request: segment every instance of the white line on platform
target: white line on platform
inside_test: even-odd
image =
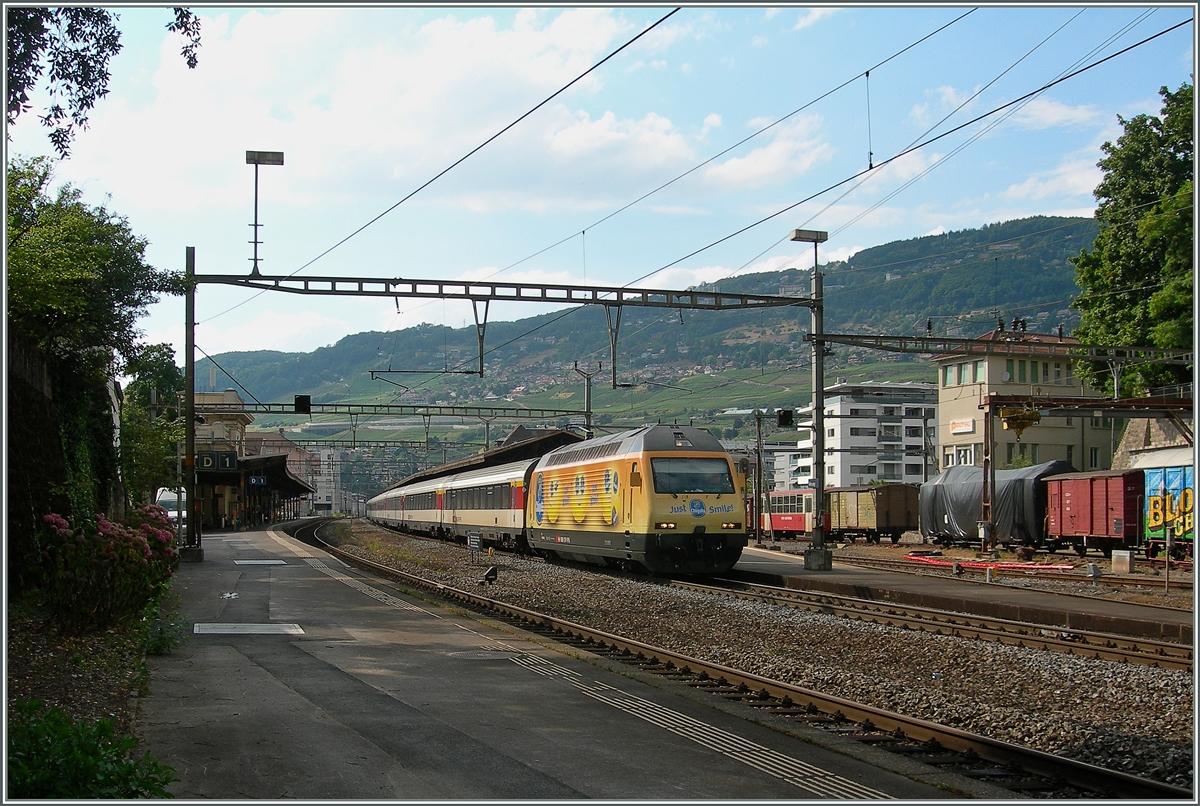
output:
[[[299,624],[292,623],[196,623],[193,630],[194,634],[263,635],[303,635],[304,631]]]

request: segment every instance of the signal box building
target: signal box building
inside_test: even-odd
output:
[[[825,389],[825,487],[849,487],[880,481],[919,484],[937,474],[938,389],[933,383],[872,381],[850,383],[839,381]],[[811,425],[800,424],[797,451],[776,452],[775,489],[795,489],[812,486],[815,465],[818,473],[822,463],[813,461]],[[810,406],[797,410],[797,420],[811,420],[812,410]]]
[[[995,355],[976,357],[941,355],[933,358],[937,376],[941,470],[958,465],[982,466],[984,428],[982,402],[987,395],[1027,396],[1036,407],[1038,398],[1098,398],[1102,397],[1073,375],[1072,361],[1050,354],[1048,345],[1039,356],[1037,344],[1077,344],[1077,339],[1046,334],[997,330],[979,338],[998,341],[1015,339],[1032,346],[1030,354],[1022,357]],[[994,424],[994,461],[997,469],[1034,465],[1054,460],[1064,460],[1080,471],[1105,470],[1112,468],[1112,457],[1121,436],[1123,421],[1109,417],[1047,417],[1024,429],[1021,434],[1003,428],[999,417]]]

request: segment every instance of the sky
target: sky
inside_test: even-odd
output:
[[[194,7],[203,22],[198,67],[187,69],[169,8],[120,7],[123,50],[111,62],[112,81],[54,178],[83,190],[84,199],[126,217],[154,267],[183,271],[186,247],[195,247],[197,275],[250,274],[256,172],[245,151],[283,151],[284,165],[258,168],[259,271],[268,276],[494,280],[679,289],[739,274],[813,266],[813,248],[787,239],[796,227],[829,232],[817,255],[821,264],[882,243],[1038,215],[1092,216],[1103,144],[1121,136],[1120,118],[1161,112],[1159,89],[1193,81],[1195,26],[1190,23],[1017,103],[1011,103],[1070,73],[1194,17],[1193,6],[1007,6],[683,7],[660,23],[675,6],[575,7],[327,7],[311,6]],[[196,296],[196,357],[248,350],[312,351],[356,332],[394,330],[430,321],[460,327],[474,322],[467,302],[347,298],[259,292],[201,283]],[[139,324],[147,343],[170,342],[183,364],[184,304],[180,297],[156,302]],[[8,158],[54,154],[33,111],[9,128]],[[491,307],[490,320],[527,318],[554,309],[545,304],[499,304]],[[471,155],[478,147],[651,26],[643,36]]]

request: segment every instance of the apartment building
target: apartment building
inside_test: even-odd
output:
[[[873,381],[853,382],[838,381],[825,390],[825,487],[846,487],[881,481],[919,484],[937,474],[938,387],[934,383]],[[811,486],[814,476],[811,426],[800,424],[797,450],[775,452],[775,489],[792,489]],[[810,406],[797,410],[797,420],[811,420],[812,410]]]
[[[1026,396],[1035,407],[1038,399],[1101,397],[1073,375],[1072,361],[1051,355],[1047,346],[1039,355],[1038,344],[1079,343],[1076,339],[1045,334],[996,330],[979,338],[991,340],[1018,340],[1032,347],[1027,357],[993,355],[977,358],[950,355],[934,356],[933,363],[938,367],[938,399],[941,469],[959,465],[982,466],[984,430],[982,402],[988,394]],[[998,469],[1057,460],[1069,461],[1078,471],[1110,470],[1113,454],[1121,436],[1123,422],[1109,417],[1045,417],[1018,435],[1014,430],[1004,430],[998,418],[994,425],[994,460]]]

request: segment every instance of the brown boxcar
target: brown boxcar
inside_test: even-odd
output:
[[[836,539],[845,539],[851,542],[859,536],[870,542],[880,542],[881,537],[887,536],[892,543],[898,543],[904,531],[918,530],[919,488],[914,485],[900,484],[880,485],[827,489],[827,507],[830,518],[830,534]]]
[[[1047,495],[1046,536],[1048,548],[1071,546],[1082,557],[1089,548],[1099,549],[1105,556],[1111,556],[1111,551],[1137,548],[1141,542],[1144,495],[1144,470],[1135,469],[1063,474],[1046,477]]]

